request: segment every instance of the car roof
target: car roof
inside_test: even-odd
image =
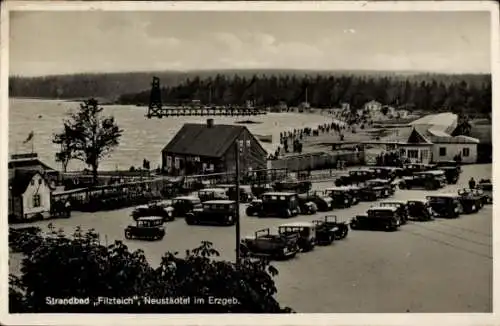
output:
[[[398,209],[394,207],[387,207],[375,206],[368,209],[369,210],[382,210],[395,211]]]
[[[143,205],[139,205],[134,208],[136,209],[148,209],[149,207],[149,206],[145,204]]]
[[[427,195],[427,197],[440,197],[453,198],[457,198],[458,196],[457,194],[443,193],[444,194],[439,194]]]
[[[367,180],[367,182],[390,182],[390,180],[389,179],[385,179],[377,178],[375,179]]]
[[[209,200],[211,201],[206,201],[202,203],[204,204],[232,204],[236,202],[232,200]]]
[[[159,216],[147,216],[143,217],[140,217],[135,220],[137,221],[150,221],[163,220],[163,217]]]
[[[382,201],[379,203],[384,204],[406,204],[406,201],[400,200],[384,200],[386,201]]]
[[[194,200],[199,201],[199,198],[195,196],[179,196],[172,199],[176,200],[174,199],[187,200]]]
[[[430,174],[439,175],[444,174],[444,171],[440,170],[431,170],[427,171],[418,172],[415,174]]]
[[[296,193],[292,192],[267,192],[262,195],[275,196],[285,196],[296,195]]]
[[[291,223],[281,224],[279,227],[314,227],[316,226],[311,222],[292,222]]]
[[[360,168],[356,169],[353,169],[348,172],[355,172],[359,171],[368,172],[372,172],[372,170],[368,168]]]
[[[202,191],[224,191],[225,193],[226,189],[222,188],[206,188],[204,189],[199,190]]]
[[[349,189],[345,186],[341,186],[337,187],[330,187],[325,189],[325,191],[334,190],[347,190]]]

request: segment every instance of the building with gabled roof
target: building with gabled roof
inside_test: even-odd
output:
[[[267,152],[258,141],[245,126],[227,125],[218,125],[214,124],[213,119],[208,119],[206,124],[184,124],[183,126],[169,143],[162,149],[162,169],[164,173],[171,175],[192,175],[210,173],[230,172],[235,170],[235,161],[236,143],[238,142],[241,151],[240,162],[240,167],[241,171],[265,169],[267,165]]]
[[[50,216],[51,200],[51,194],[53,189],[43,174],[36,170],[19,170],[14,171],[13,176],[9,183],[9,206],[8,208],[9,216],[22,220],[27,220],[39,217]]]
[[[439,129],[430,128],[425,125],[414,125],[407,128],[401,128],[391,135],[381,138],[381,142],[391,142],[396,143],[402,157],[412,162],[416,162],[427,163],[454,160],[455,156],[460,156],[463,163],[477,163],[477,151],[479,140],[475,138],[461,135],[457,136],[453,136]]]

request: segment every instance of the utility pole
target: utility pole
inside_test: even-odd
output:
[[[240,152],[241,150],[239,140],[236,140],[235,149],[235,172],[236,194],[236,228],[235,226],[236,232],[236,263],[238,267],[240,263],[240,204]]]

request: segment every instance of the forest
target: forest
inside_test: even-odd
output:
[[[326,76],[318,75],[314,77],[278,76],[255,76],[251,79],[236,75],[232,77],[218,75],[214,78],[200,78],[188,79],[179,85],[163,87],[161,91],[163,104],[180,104],[196,99],[206,104],[223,105],[242,105],[248,100],[253,102],[256,106],[273,106],[281,103],[290,106],[296,106],[305,101],[309,102],[311,107],[320,108],[338,107],[342,103],[349,103],[353,109],[361,108],[368,101],[375,100],[383,104],[401,108],[421,110],[486,113],[491,113],[491,84],[489,76],[472,75],[466,76],[389,76],[377,77],[355,76]],[[121,95],[118,100],[119,104],[148,105],[150,89],[138,93]]]
[[[34,77],[11,76],[9,80],[9,96],[14,97],[27,97],[51,99],[85,99],[91,97],[98,98],[102,104],[109,103],[139,105],[147,105],[149,101],[150,87],[153,76],[160,77],[162,88],[162,100],[165,105],[173,105],[189,102],[194,99],[206,104],[220,105],[225,104],[240,105],[251,99],[258,106],[272,106],[283,102],[289,106],[295,106],[307,100],[313,107],[323,108],[338,106],[342,102],[350,103],[352,108],[358,108],[368,101],[373,100],[400,108],[415,109],[426,111],[445,110],[449,111],[487,113],[491,113],[491,74],[471,74],[467,75],[371,71],[330,71],[276,70],[229,70],[178,72],[174,71],[86,74]]]

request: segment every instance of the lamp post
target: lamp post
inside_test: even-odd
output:
[[[236,231],[236,264],[239,265],[241,257],[240,242],[241,235],[240,232],[240,156],[244,151],[245,145],[243,140],[236,139],[235,148],[235,173],[236,195],[236,223],[235,227]],[[250,149],[250,141],[246,140],[246,147]]]

